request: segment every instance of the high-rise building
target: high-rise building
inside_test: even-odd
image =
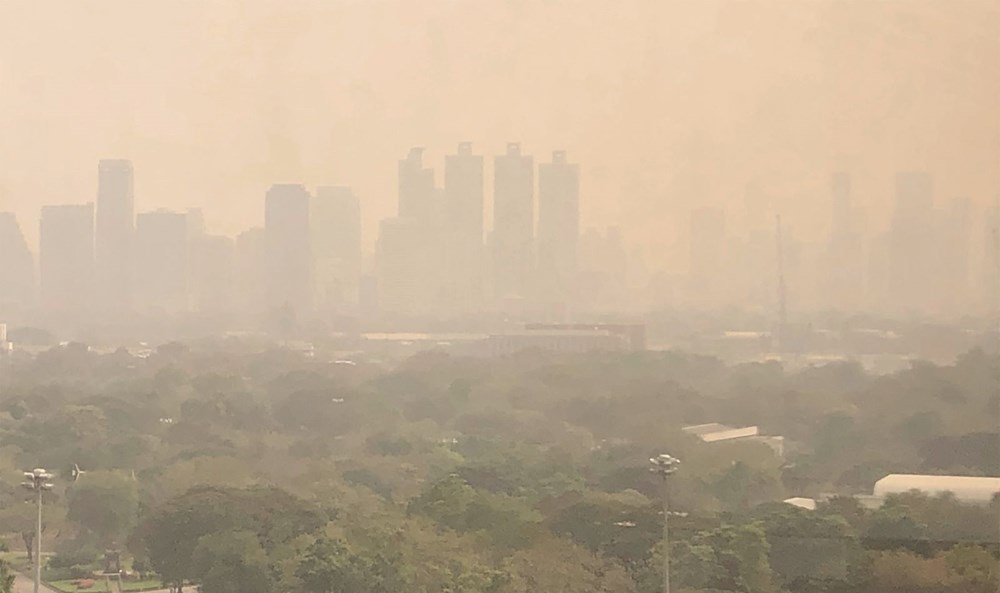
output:
[[[471,142],[459,144],[457,154],[446,156],[444,189],[445,209],[445,227],[443,236],[446,243],[445,256],[445,294],[450,302],[446,304],[457,311],[466,311],[478,308],[482,304],[483,290],[484,177],[483,157],[472,153]]]
[[[188,217],[185,213],[162,210],[138,214],[136,222],[136,274],[135,306],[139,310],[175,313],[189,310],[189,226]]]
[[[534,236],[534,162],[531,156],[521,154],[521,146],[515,142],[507,145],[506,154],[496,156],[494,160],[494,196],[493,229],[491,239],[491,247],[493,259],[493,293],[496,298],[523,297],[528,295],[535,263]]]
[[[410,218],[425,224],[433,224],[439,217],[440,210],[438,196],[435,186],[434,173],[433,169],[425,168],[422,161],[423,148],[415,147],[410,149],[406,158],[399,161],[398,168],[398,213],[400,218]]]
[[[710,207],[702,207],[692,210],[689,231],[689,270],[690,290],[689,297],[693,305],[710,306],[718,306],[724,302],[723,284],[727,277],[728,238],[725,211],[720,208]]]
[[[134,238],[134,210],[133,167],[129,160],[100,160],[98,168],[98,183],[95,236],[95,258],[98,304],[102,309],[119,312],[126,310],[131,306]]]
[[[818,279],[820,305],[840,309],[855,310],[861,306],[864,299],[865,275],[866,266],[863,236],[856,220],[852,197],[851,175],[846,172],[834,172],[830,182],[831,208],[831,231],[825,253],[822,258],[821,272]]]
[[[94,275],[94,205],[89,203],[80,205],[56,205],[44,206],[41,211],[39,260],[40,266],[40,286],[42,301],[49,310],[62,312],[79,313],[92,307]]]
[[[312,303],[312,259],[310,243],[310,195],[303,185],[295,184],[277,184],[268,189],[265,199],[265,262],[268,303],[272,309],[288,310],[293,314],[300,314],[308,310]]]
[[[315,263],[315,289],[317,305],[325,307],[337,307],[358,304],[362,254],[361,239],[361,223],[360,202],[350,187],[326,186],[317,188],[311,205],[310,218],[312,241],[312,251]]]
[[[890,231],[889,258],[889,297],[895,311],[926,311],[929,303],[927,289],[932,286],[934,274],[928,274],[928,270],[935,267],[937,260],[934,242],[934,215],[933,180],[930,174],[922,172],[901,172],[896,175],[895,202]]]
[[[428,239],[426,231],[415,219],[398,217],[383,220],[380,225],[378,242],[376,246],[378,299],[379,308],[386,312],[408,314],[426,314],[436,310],[436,284],[433,277],[428,275],[429,268],[437,264],[432,246]]]
[[[577,270],[577,253],[579,238],[579,165],[567,163],[565,151],[554,151],[551,162],[539,165],[538,267],[541,296],[545,300],[566,302],[574,292]]]
[[[238,289],[235,294],[234,303],[243,313],[252,315],[262,313],[267,307],[266,233],[264,228],[257,227],[245,231],[239,234],[236,239],[236,282]]]
[[[192,305],[198,311],[215,315],[232,314],[238,284],[236,247],[234,240],[224,236],[201,234],[192,238],[191,247],[193,264],[191,268],[192,280]]]
[[[14,307],[24,307],[32,303],[34,294],[34,261],[14,214],[0,211],[0,313]]]
[[[381,310],[392,313],[427,314],[443,310],[450,305],[443,280],[446,276],[445,271],[444,252],[447,246],[444,230],[440,191],[434,186],[434,171],[422,165],[422,148],[413,148],[399,164],[399,217],[382,221],[376,248],[376,264],[378,299]]]

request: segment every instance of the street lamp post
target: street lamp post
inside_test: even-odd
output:
[[[41,544],[42,522],[42,495],[44,491],[52,490],[53,485],[50,481],[54,476],[46,471],[44,468],[36,468],[29,472],[27,471],[23,473],[25,480],[21,485],[25,488],[34,492],[36,496],[37,506],[37,515],[35,539],[35,568],[34,593],[39,593],[41,578]]]
[[[670,558],[669,535],[669,501],[667,483],[669,476],[676,472],[680,461],[676,458],[664,453],[650,459],[651,466],[650,471],[661,476],[662,480],[663,520],[663,538],[664,560],[663,593],[670,593]]]

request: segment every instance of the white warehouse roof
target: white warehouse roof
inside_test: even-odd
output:
[[[891,474],[881,479],[875,483],[873,494],[878,497],[884,497],[891,494],[898,494],[916,490],[932,495],[938,495],[947,492],[952,492],[959,501],[973,503],[989,503],[996,494],[1000,492],[1000,477],[942,476],[926,475]]]

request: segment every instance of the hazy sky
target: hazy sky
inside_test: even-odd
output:
[[[1000,4],[994,0],[546,0],[293,0],[73,0],[38,2],[0,0],[0,209],[14,210],[33,241],[40,204],[91,201],[96,192],[96,161],[103,157],[132,158],[136,167],[137,210],[203,206],[212,230],[230,234],[262,221],[264,189],[273,182],[352,184],[363,200],[367,243],[372,241],[376,221],[395,212],[396,161],[414,144],[428,147],[427,157],[443,179],[443,155],[464,139],[489,156],[514,139],[543,161],[553,149],[564,149],[582,166],[583,224],[620,223],[635,242],[661,243],[696,204],[727,205],[734,228],[742,224],[745,184],[755,181],[802,235],[823,230],[829,172],[840,167],[855,172],[856,193],[878,227],[885,219],[895,169],[934,170],[939,200],[963,194],[983,204],[1000,193]]]

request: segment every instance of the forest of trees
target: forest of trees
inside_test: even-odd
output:
[[[64,345],[4,369],[0,397],[0,527],[11,550],[25,552],[35,513],[18,486],[22,470],[41,466],[57,472],[56,489],[45,501],[46,579],[85,577],[99,567],[106,550],[120,550],[130,571],[157,575],[168,586],[197,584],[203,593],[529,593],[654,592],[660,589],[662,564],[660,483],[648,470],[648,457],[667,451],[683,461],[670,480],[672,573],[676,591],[762,593],[995,593],[998,578],[1000,499],[989,506],[962,505],[950,496],[896,495],[877,510],[867,510],[851,496],[871,493],[874,482],[888,473],[1000,475],[1000,356],[974,349],[946,367],[921,362],[893,376],[868,376],[857,363],[836,363],[788,374],[778,362],[727,366],[714,359],[669,352],[559,355],[531,351],[503,359],[458,358],[429,352],[393,366],[371,362],[340,364],[275,348],[259,352],[234,341],[163,345],[147,358],[93,352],[81,344]],[[680,430],[682,426],[709,422],[760,426],[762,433],[785,436],[785,458],[759,443],[704,443]],[[826,495],[816,512],[785,505],[785,497]],[[74,481],[69,472],[75,463],[87,471]]]

